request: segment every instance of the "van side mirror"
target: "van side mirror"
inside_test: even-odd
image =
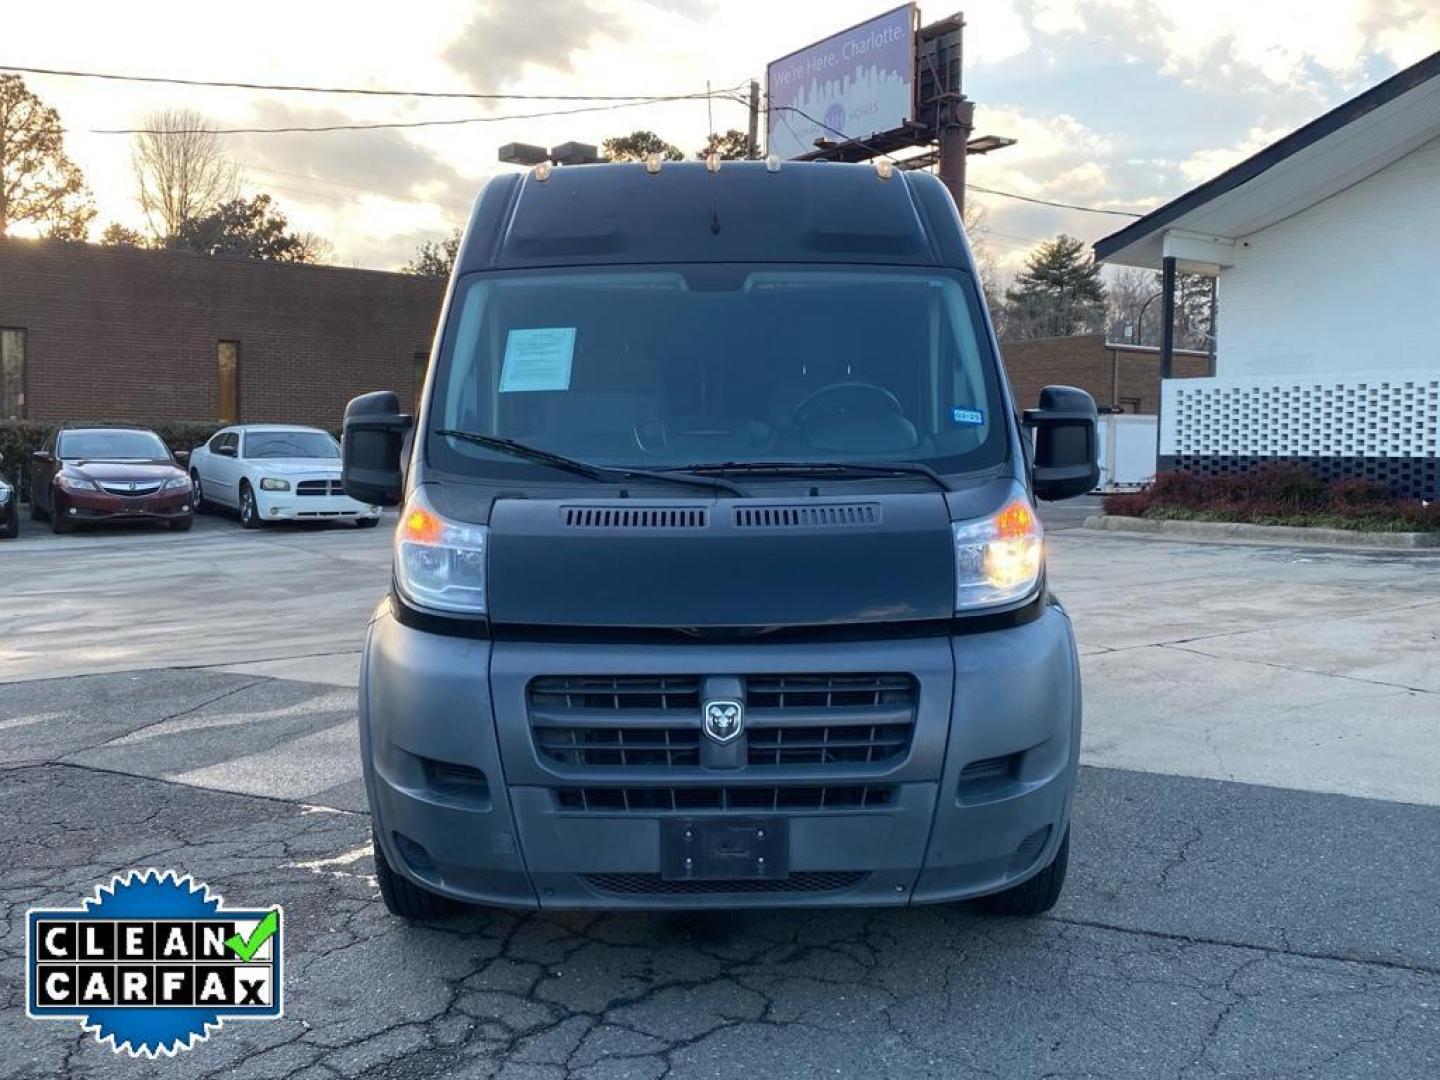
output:
[[[396,506],[401,502],[403,482],[401,461],[404,439],[413,423],[413,416],[400,412],[398,395],[392,391],[375,391],[353,398],[345,409],[342,436],[342,484],[347,495],[363,503],[382,506]]]
[[[1036,497],[1049,501],[1065,499],[1088,493],[1098,485],[1100,476],[1098,460],[1097,410],[1094,400],[1087,392],[1075,387],[1052,385],[1041,390],[1038,409],[1024,410],[1023,425],[1034,430],[1034,459],[1033,478]]]

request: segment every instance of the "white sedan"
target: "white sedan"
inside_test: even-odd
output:
[[[197,511],[222,505],[238,511],[243,528],[257,528],[271,521],[350,520],[363,527],[373,527],[380,521],[380,509],[347,497],[341,486],[341,448],[334,438],[322,429],[298,426],[253,424],[225,427],[190,455],[189,466]]]

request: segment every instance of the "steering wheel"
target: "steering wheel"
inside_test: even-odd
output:
[[[835,416],[855,415],[872,417],[879,413],[903,416],[903,407],[898,399],[890,390],[874,384],[856,381],[847,381],[824,386],[805,396],[792,410],[790,421],[793,426],[803,429],[819,417],[828,414]]]

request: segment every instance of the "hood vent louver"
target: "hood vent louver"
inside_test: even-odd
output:
[[[706,529],[709,523],[708,509],[701,507],[658,507],[567,506],[560,508],[564,527],[617,530],[638,529]]]
[[[873,526],[881,522],[881,508],[875,502],[846,504],[743,506],[733,510],[733,523],[736,528],[807,528]]]

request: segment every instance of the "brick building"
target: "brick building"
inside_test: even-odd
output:
[[[1157,407],[1159,384],[1159,348],[1108,342],[1099,334],[1001,342],[1001,351],[1018,406],[1022,408],[1034,408],[1041,388],[1056,383],[1076,386],[1091,393],[1098,405],[1123,409],[1126,414],[1155,414]],[[1207,353],[1176,349],[1174,353],[1174,375],[1178,378],[1202,377],[1213,374],[1212,360]]]
[[[370,389],[394,389],[410,404],[428,356],[444,290],[442,280],[385,272],[69,243],[0,239],[0,417],[52,421],[75,417],[144,421],[193,420],[301,422],[337,428],[348,398]]]

